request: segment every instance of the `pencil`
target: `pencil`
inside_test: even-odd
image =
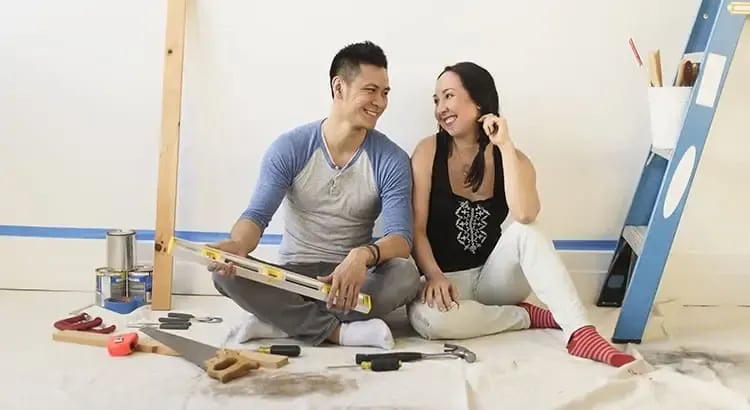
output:
[[[635,58],[637,65],[641,71],[643,76],[645,77],[648,84],[651,84],[648,74],[645,69],[642,59],[638,51],[634,41],[632,38],[628,38],[628,42],[631,50]]]

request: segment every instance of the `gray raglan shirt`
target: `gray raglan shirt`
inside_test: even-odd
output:
[[[322,119],[292,129],[279,136],[264,154],[257,183],[248,206],[240,217],[252,220],[264,231],[285,197],[284,229],[279,252],[279,262],[340,262],[352,248],[371,242],[376,218],[381,217],[383,235],[400,234],[412,245],[412,177],[409,155],[384,134],[376,130],[369,131],[362,145],[348,164],[338,170],[328,154],[322,133]]]

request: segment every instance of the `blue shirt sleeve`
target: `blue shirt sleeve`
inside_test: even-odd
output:
[[[413,243],[412,177],[410,160],[408,154],[395,144],[390,142],[380,150],[375,166],[375,171],[379,186],[382,205],[382,216],[383,235],[400,235],[404,237],[411,248]]]
[[[295,145],[296,133],[288,133],[282,135],[273,142],[263,156],[260,167],[260,173],[249,203],[247,207],[241,214],[241,219],[248,219],[256,223],[262,231],[270,224],[273,216],[278,209],[293,181],[299,169],[300,161],[304,160]]]

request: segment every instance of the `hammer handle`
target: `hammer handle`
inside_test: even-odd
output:
[[[365,361],[371,361],[377,359],[396,359],[402,362],[408,362],[420,360],[424,358],[423,353],[417,352],[396,352],[392,353],[366,354],[355,354],[355,361],[358,365]]]

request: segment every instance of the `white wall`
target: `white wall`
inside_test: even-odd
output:
[[[390,60],[391,102],[379,126],[410,153],[418,140],[434,130],[431,97],[435,75],[447,64],[470,58],[494,73],[514,141],[535,161],[544,206],[541,223],[554,240],[615,240],[649,146],[645,84],[626,43],[632,35],[644,55],[649,48],[661,47],[667,79],[671,77],[688,34],[698,2],[675,0],[602,3],[590,0],[574,2],[474,2],[461,11],[449,0],[413,1],[397,6],[394,0],[359,6],[349,2],[254,2],[189,1],[186,52],[177,223],[179,230],[226,232],[245,205],[256,180],[261,153],[281,131],[326,114],[329,101],[327,71],[334,52],[349,42],[370,39],[383,46]],[[136,0],[127,2],[30,0],[6,6],[0,14],[0,53],[3,57],[0,84],[0,225],[154,229],[166,1]],[[0,287],[93,290],[92,270],[105,262],[103,240],[0,236],[0,256],[5,258]],[[175,292],[214,292],[204,272],[178,264]],[[727,171],[724,156],[738,152],[711,148],[714,159],[704,157],[704,178],[716,180]],[[715,199],[709,192],[686,212],[695,214]],[[141,260],[151,259],[150,242],[140,243]],[[283,220],[275,218],[268,232],[280,234]],[[567,255],[573,269],[592,267]],[[701,223],[690,228],[691,235],[705,235]],[[594,268],[600,270],[608,255],[598,255]],[[260,255],[272,257],[274,248],[265,246]]]

